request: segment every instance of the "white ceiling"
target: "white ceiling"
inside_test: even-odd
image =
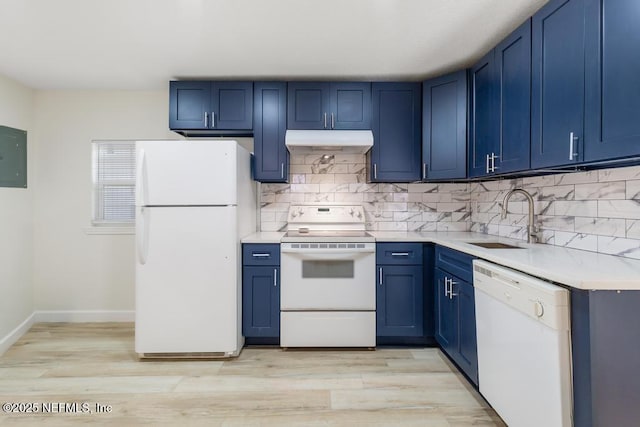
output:
[[[346,79],[363,80],[419,79],[468,66],[544,4],[548,0],[0,0],[0,73],[33,88],[44,89],[165,89],[170,79],[204,78],[221,79]]]

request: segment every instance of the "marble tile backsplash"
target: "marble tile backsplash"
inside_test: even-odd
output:
[[[526,240],[527,204],[521,195],[513,195],[506,220],[501,218],[502,199],[511,188],[525,188],[535,199],[536,224],[542,243],[640,259],[640,166],[478,182],[466,184],[446,183],[377,184],[366,182],[366,156],[353,154],[311,155],[291,155],[289,184],[262,184],[261,201],[261,231],[281,231],[286,229],[289,204],[362,204],[365,210],[367,231],[475,231],[487,234]]]
[[[280,231],[286,228],[289,204],[358,204],[364,207],[366,218],[366,229],[372,231],[469,231],[471,214],[469,200],[468,184],[378,184],[366,182],[366,155],[348,154],[322,155],[318,153],[309,155],[292,155],[290,159],[290,184],[263,184],[261,196],[261,223],[262,231]]]
[[[471,211],[471,230],[488,234],[526,240],[527,212],[527,203],[521,195],[515,195],[510,199],[507,219],[501,219],[502,202],[507,191],[513,188],[524,188],[534,197],[535,203],[536,224],[542,243],[640,259],[640,166],[558,174],[535,177],[489,181],[469,184]]]

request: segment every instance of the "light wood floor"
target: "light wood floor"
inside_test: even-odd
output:
[[[0,425],[42,426],[92,424],[127,426],[145,425],[212,426],[505,426],[495,413],[437,349],[379,349],[375,351],[281,350],[277,348],[245,348],[238,359],[220,361],[138,361],[133,349],[134,325],[121,323],[49,324],[36,325],[0,358],[0,402],[46,403],[67,402],[88,402],[93,412],[96,403],[113,406],[112,413],[72,414],[7,414],[0,411]]]

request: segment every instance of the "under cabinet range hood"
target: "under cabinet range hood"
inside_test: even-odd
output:
[[[292,153],[311,153],[319,151],[328,151],[355,154],[365,154],[373,145],[373,133],[369,130],[286,130],[285,143],[288,150]]]

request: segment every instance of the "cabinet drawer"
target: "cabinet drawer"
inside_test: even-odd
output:
[[[472,261],[475,257],[452,249],[437,245],[435,251],[436,254],[435,267],[439,268],[444,271],[454,275],[461,279],[470,283],[472,282]]]
[[[422,265],[423,261],[422,254],[422,243],[410,243],[401,242],[397,243],[380,243],[376,245],[376,263],[382,265]]]
[[[259,265],[280,266],[280,244],[243,244],[243,265]]]

